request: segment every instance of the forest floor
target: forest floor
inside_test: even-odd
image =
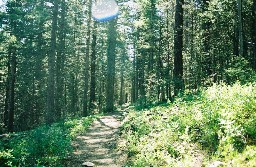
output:
[[[118,142],[121,142],[119,133],[120,131],[119,129],[121,125],[121,121],[123,120],[123,116],[119,113],[113,113],[103,116],[102,116],[95,120],[88,130],[83,134],[78,136],[73,142],[74,151],[67,165],[67,166],[72,167],[72,166],[77,167],[81,166],[85,162],[89,162],[93,163],[97,167],[121,167],[126,161],[127,157],[123,151],[117,149]]]

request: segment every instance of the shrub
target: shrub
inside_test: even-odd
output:
[[[62,166],[62,163],[66,156],[72,151],[71,140],[76,136],[84,132],[92,122],[96,118],[92,116],[79,119],[71,119],[64,122],[56,123],[50,126],[42,126],[33,130],[21,133],[11,134],[9,135],[12,136],[4,145],[0,145],[0,166],[13,166],[11,167],[20,166],[56,166]]]
[[[242,83],[247,83],[249,79],[249,81],[255,81],[255,75],[253,69],[251,68],[249,63],[245,58],[241,57],[235,57],[233,60],[233,62],[229,68],[225,69],[224,76],[225,74],[226,79],[225,81],[229,84],[233,84],[237,81],[240,81]]]
[[[8,150],[4,150],[0,152],[0,166],[13,166],[12,162],[14,158],[13,154],[12,156],[12,151],[14,150],[10,150],[6,149]]]
[[[211,161],[217,160],[237,166],[254,166],[250,164],[256,164],[255,158],[256,152],[255,146],[256,144],[256,89],[255,84],[242,85],[237,83],[232,86],[222,84],[213,86],[201,91],[201,94],[194,95],[190,94],[179,98],[172,104],[166,107],[162,106],[154,107],[147,110],[143,110],[139,112],[130,112],[123,126],[123,132],[128,143],[129,162],[127,166],[193,166],[193,160],[199,157],[205,157],[204,165],[209,165]]]

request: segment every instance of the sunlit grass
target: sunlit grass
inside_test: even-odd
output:
[[[62,122],[56,123],[50,126],[42,126],[30,131],[20,133],[10,134],[6,141],[0,143],[0,166],[9,166],[13,167],[18,166],[62,166],[65,158],[71,153],[72,149],[71,141],[78,135],[84,133],[86,130],[97,116],[91,116],[75,119],[69,119]]]
[[[256,91],[255,84],[241,85],[238,83],[230,86],[224,84],[215,85],[205,90],[200,94],[192,98],[191,95],[182,97],[178,99],[172,104],[166,107],[160,106],[145,110],[139,111],[133,111],[129,113],[126,121],[123,126],[123,133],[127,143],[127,152],[129,157],[128,166],[136,166],[140,167],[147,166],[192,166],[198,163],[206,166],[216,162],[220,162],[226,165],[231,164],[234,166],[253,166],[256,162],[256,152],[255,148],[256,144]]]

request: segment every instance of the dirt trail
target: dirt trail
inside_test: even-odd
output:
[[[83,162],[90,162],[94,163],[96,167],[122,167],[126,159],[126,155],[119,150],[117,150],[117,144],[119,136],[118,133],[121,125],[121,121],[123,117],[119,114],[110,114],[112,115],[102,116],[95,121],[93,123],[90,128],[86,132],[86,133],[77,137],[73,144],[75,148],[75,150],[70,161],[67,166],[72,167],[81,167]]]

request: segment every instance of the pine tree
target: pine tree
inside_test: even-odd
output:
[[[84,67],[84,89],[83,106],[83,116],[87,116],[89,115],[88,106],[88,98],[89,80],[89,62],[90,50],[91,32],[91,20],[92,16],[91,12],[92,8],[92,0],[89,0],[88,9],[87,27],[86,44],[86,49]]]
[[[51,41],[50,48],[48,56],[48,72],[47,91],[47,107],[46,120],[47,124],[50,124],[54,122],[56,118],[55,107],[55,65],[57,46],[56,48],[57,32],[57,26],[58,16],[59,2],[58,0],[54,0],[53,5],[54,5],[53,9],[51,33]]]
[[[114,98],[115,72],[115,67],[116,49],[116,45],[117,31],[116,27],[117,21],[117,19],[116,19],[109,21],[108,34],[108,40],[107,45],[108,43],[107,50],[107,74],[106,93],[106,112],[110,112],[114,111]]]
[[[91,71],[90,94],[90,101],[89,108],[90,110],[94,109],[95,105],[94,107],[96,100],[96,62],[97,58],[96,55],[97,57],[96,48],[97,40],[97,36],[96,32],[97,24],[95,21],[94,24],[92,38],[91,51],[92,49],[91,56],[91,68],[90,72]]]
[[[174,69],[173,73],[174,85],[174,95],[176,96],[181,92],[184,90],[183,75],[183,57],[182,53],[183,47],[183,8],[184,0],[176,0],[175,17],[174,37]]]

